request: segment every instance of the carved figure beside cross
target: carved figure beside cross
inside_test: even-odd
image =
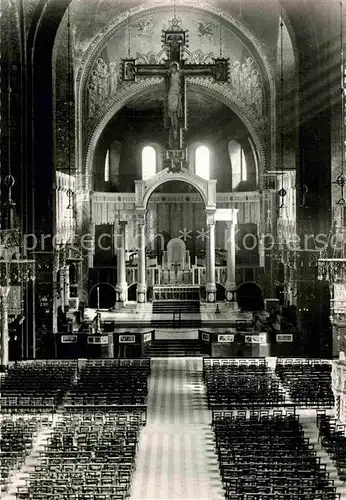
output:
[[[187,128],[186,76],[212,77],[214,81],[227,83],[229,76],[229,58],[215,58],[212,64],[192,64],[186,63],[183,57],[185,47],[188,47],[188,30],[183,30],[180,25],[180,20],[175,17],[171,21],[170,29],[162,30],[162,43],[167,55],[167,60],[162,63],[154,64],[137,64],[136,59],[127,59],[122,61],[122,73],[123,81],[135,81],[141,78],[157,76],[163,76],[165,80],[165,88],[166,92],[164,116],[164,127],[169,130],[165,160],[169,171],[178,172],[187,165],[186,151],[183,147],[183,133]]]

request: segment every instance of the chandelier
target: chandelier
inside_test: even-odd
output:
[[[7,90],[8,108],[7,167],[7,175],[4,175],[3,180],[4,187],[7,189],[7,198],[4,194],[5,190],[0,193],[6,201],[0,204],[0,285],[1,307],[6,307],[9,313],[15,316],[21,313],[23,308],[23,303],[22,298],[25,283],[35,280],[35,261],[28,258],[24,251],[24,240],[20,231],[15,211],[16,204],[12,198],[12,190],[15,184],[15,179],[12,174],[12,160],[11,153],[12,149],[11,134],[11,118],[12,114],[11,109],[12,100],[11,77],[11,62],[9,58],[7,67],[8,73],[8,86]],[[5,170],[5,166],[1,165],[1,170]],[[4,355],[2,348],[2,356]]]
[[[20,230],[16,229],[7,229],[3,230],[0,230],[0,286],[12,286],[35,280],[35,260],[23,256],[20,250],[22,246]]]

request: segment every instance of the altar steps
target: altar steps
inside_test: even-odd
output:
[[[198,340],[173,340],[154,340],[151,344],[146,354],[146,357],[195,357],[206,356],[203,352],[203,343]]]
[[[192,300],[182,300],[178,301],[172,300],[168,300],[166,301],[154,301],[152,305],[153,305],[152,310],[153,314],[167,314],[179,311],[183,314],[200,314],[200,302]]]
[[[174,328],[172,329],[179,328],[201,328],[202,322],[200,317],[184,318],[179,320],[178,315],[173,321],[172,317],[166,318],[157,319],[153,318],[151,321],[150,326],[153,328]]]

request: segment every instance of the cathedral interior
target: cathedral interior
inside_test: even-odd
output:
[[[346,99],[346,6],[343,0],[144,0],[1,0],[0,11],[0,378],[1,382],[0,411],[0,495],[7,500],[171,500],[346,500]]]

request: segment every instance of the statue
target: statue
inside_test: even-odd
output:
[[[98,76],[99,82],[98,80],[99,86],[99,92],[101,104],[103,104],[104,100],[107,99],[109,91],[108,89],[108,85],[109,73],[108,68],[106,64],[103,60],[102,58],[98,58],[96,65],[96,71]]]
[[[116,92],[117,88],[117,71],[116,62],[110,62],[109,65],[110,83],[109,87],[110,95],[112,95]]]
[[[255,88],[254,91],[254,103],[256,110],[258,116],[261,117],[264,115],[264,104],[263,87],[261,83],[257,83]]]
[[[256,87],[259,82],[259,72],[257,69],[253,69],[251,73],[251,102],[252,104],[255,103],[255,93]]]
[[[95,104],[95,107],[99,107],[101,99],[100,98],[100,92],[99,79],[97,71],[94,69],[92,72],[90,79],[91,88],[93,89],[93,100]]]
[[[238,95],[240,94],[240,71],[241,67],[239,61],[235,61],[232,66],[231,71],[231,82],[235,93]]]
[[[98,333],[98,334],[102,333],[101,322],[101,313],[99,312],[98,311],[95,317],[94,317],[92,325],[93,327],[93,333]]]
[[[135,60],[131,59],[129,59],[123,61],[123,76],[122,74],[123,81],[135,81],[136,77],[136,71]]]
[[[88,94],[89,98],[88,103],[89,116],[93,115],[95,112],[97,108],[97,96],[96,94],[97,90],[94,83],[90,82],[88,85]]]
[[[179,121],[183,115],[182,97],[181,84],[181,73],[180,68],[178,63],[175,62],[171,63],[168,78],[169,76],[169,87],[167,99],[167,112],[170,122],[170,126],[173,136],[174,141],[178,141]]]

